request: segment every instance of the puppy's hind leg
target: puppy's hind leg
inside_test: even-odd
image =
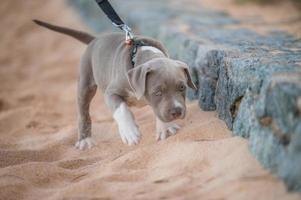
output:
[[[91,120],[90,116],[89,111],[90,104],[92,99],[95,95],[97,89],[97,85],[96,85],[93,77],[91,65],[90,65],[89,61],[85,55],[84,56],[81,62],[80,71],[80,77],[78,83],[78,102],[77,100],[78,106],[79,120],[78,122],[79,136],[78,140],[76,144],[76,148],[83,150],[86,148],[90,148],[93,146],[93,142],[91,138]]]

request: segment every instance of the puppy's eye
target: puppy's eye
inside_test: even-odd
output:
[[[156,97],[157,96],[162,96],[162,91],[160,90],[158,91],[157,91],[154,93]]]
[[[180,91],[184,91],[186,88],[187,87],[183,84],[181,84],[180,86],[179,84],[179,89]]]

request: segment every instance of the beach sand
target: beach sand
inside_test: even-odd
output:
[[[188,103],[188,111],[186,119],[178,123],[183,127],[177,135],[159,143],[155,139],[155,122],[153,114],[149,106],[133,110],[142,135],[141,144],[135,146],[127,146],[122,143],[111,115],[104,103],[102,96],[99,92],[92,103],[91,112],[93,123],[93,135],[96,145],[93,149],[82,151],[75,149],[74,145],[77,139],[76,87],[80,57],[86,46],[70,38],[41,28],[32,23],[31,19],[36,18],[54,23],[84,30],[88,30],[72,10],[60,0],[44,1],[36,0],[26,1],[13,0],[1,2],[0,9],[1,36],[0,41],[0,152],[0,199],[6,200],[17,199],[155,199],[300,199],[300,195],[287,192],[283,183],[261,167],[254,157],[249,153],[247,140],[232,136],[223,121],[219,120],[214,112],[202,112],[196,102]]]

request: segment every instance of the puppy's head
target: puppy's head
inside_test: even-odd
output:
[[[172,60],[168,58],[155,58],[143,64],[132,69],[128,73],[128,79],[131,86],[137,98],[140,99],[143,95],[151,107],[153,108],[154,112],[159,119],[165,122],[168,122],[179,118],[184,119],[186,110],[185,100],[185,96],[186,88],[189,87],[196,90],[196,87],[192,81],[191,76],[185,63],[178,61]]]

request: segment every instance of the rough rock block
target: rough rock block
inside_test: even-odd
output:
[[[255,110],[257,121],[253,129],[250,130],[250,146],[252,151],[261,162],[267,167],[271,169],[282,177],[285,181],[290,189],[301,191],[301,73],[296,73],[284,73],[274,74],[263,88],[258,100],[255,105]]]

